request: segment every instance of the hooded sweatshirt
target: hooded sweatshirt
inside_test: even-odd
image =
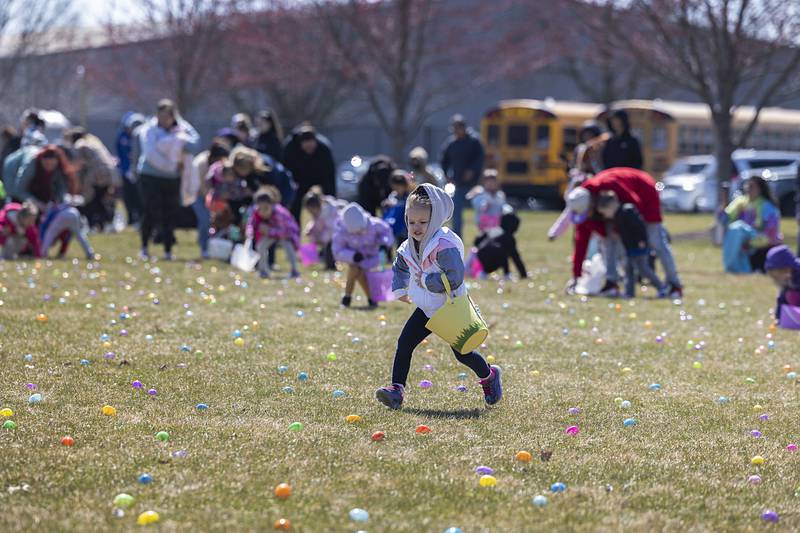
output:
[[[606,143],[602,155],[603,165],[605,169],[620,167],[625,167],[641,169],[643,165],[641,148],[638,140],[630,132],[630,125],[628,115],[624,110],[616,110],[609,118],[607,122],[609,130],[614,134]],[[623,125],[622,131],[616,131],[613,127],[611,117],[619,118]]]
[[[19,212],[22,208],[21,204],[11,202],[0,210],[0,258],[7,254],[9,259],[20,253],[27,251],[31,253],[34,257],[41,257],[41,249],[39,231],[35,223],[25,229],[18,223],[18,216]]]
[[[464,245],[459,236],[442,225],[452,217],[454,207],[452,199],[442,189],[430,184],[422,184],[431,200],[431,216],[427,231],[417,246],[412,236],[403,242],[398,249],[393,268],[392,292],[398,297],[407,295],[428,317],[432,317],[440,307],[446,303],[445,288],[440,275],[445,274],[455,297],[465,294],[464,277]],[[416,282],[416,274],[421,274],[421,285]],[[408,223],[408,203],[406,209],[406,223]]]
[[[367,270],[380,266],[380,257],[379,252],[381,246],[389,246],[393,241],[393,236],[390,226],[381,219],[371,216],[359,205],[351,202],[342,212],[337,221],[332,242],[332,251],[336,260],[356,265]],[[357,252],[364,256],[360,262],[356,262],[354,257]]]
[[[331,196],[323,195],[321,203],[320,214],[306,225],[305,233],[311,237],[318,245],[327,245],[332,241],[335,228],[340,212],[344,207],[341,201]]]
[[[176,118],[177,126],[167,131],[158,125],[157,119],[153,117],[136,130],[140,140],[141,150],[137,168],[139,174],[169,179],[180,179],[179,164],[184,161],[183,152],[189,153],[193,152],[199,148],[200,138],[196,130],[187,122],[181,118]]]
[[[778,295],[775,310],[776,318],[780,318],[781,306],[786,304],[796,306],[800,306],[800,258],[795,257],[786,245],[780,245],[770,249],[767,255],[765,266],[766,271],[784,268],[792,268],[792,275],[789,287],[782,287]]]

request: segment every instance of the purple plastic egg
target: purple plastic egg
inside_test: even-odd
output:
[[[131,386],[135,389],[142,389],[143,385],[139,380],[134,380],[131,384]]]
[[[764,521],[771,522],[778,522],[779,520],[779,515],[774,510],[770,510],[768,509],[762,513],[762,518]]]
[[[759,416],[759,419],[762,421],[766,421],[769,419],[769,415],[765,413]]]
[[[432,382],[428,380],[423,380],[419,382],[419,386],[422,388],[427,389],[432,387]]]
[[[762,483],[762,478],[758,475],[752,475],[748,477],[748,483],[754,485],[758,485]]]
[[[750,433],[752,437],[759,438],[762,436],[762,433],[758,430],[752,430]]]
[[[577,415],[581,413],[581,409],[578,407],[571,407],[568,409],[568,413],[571,415]]]
[[[152,388],[147,391],[147,393],[148,395],[153,396],[157,395],[157,390]]]
[[[568,426],[570,427],[566,428],[565,433],[571,435],[577,435],[579,432],[579,427],[577,426]]]
[[[107,352],[104,354],[104,358],[107,359],[114,359],[116,356],[117,355],[113,352]]]
[[[483,465],[482,465],[475,468],[475,472],[478,474],[483,475],[490,475],[494,473],[494,471],[491,467]]]
[[[27,383],[26,386],[27,389],[31,390],[35,390],[37,389],[37,385],[33,383]]]
[[[460,385],[456,387],[456,390],[459,392],[465,392],[467,391],[467,387],[464,385]]]

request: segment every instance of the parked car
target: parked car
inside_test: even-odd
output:
[[[715,211],[718,203],[717,170],[716,159],[712,156],[694,156],[678,160],[665,175],[662,182],[658,184],[661,196],[662,205],[666,210],[685,211]],[[731,179],[731,197],[739,190],[744,180],[755,174],[762,174],[766,171],[774,172],[778,169],[785,169],[781,175],[787,175],[787,168],[797,164],[800,159],[800,152],[786,152],[739,149],[732,154],[732,162],[735,174]],[[784,202],[785,193],[777,196],[780,202]],[[781,178],[781,189],[788,182]],[[701,170],[699,165],[704,165]]]
[[[350,202],[358,200],[358,185],[366,173],[374,156],[369,156],[353,155],[350,159],[340,163],[337,169],[336,179],[337,195],[339,198]],[[436,178],[439,186],[443,186],[445,181],[444,173],[441,167],[437,164],[429,164],[431,171]]]

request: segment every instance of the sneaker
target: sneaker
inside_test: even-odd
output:
[[[494,405],[502,399],[501,368],[496,365],[490,365],[490,375],[486,378],[480,380],[479,382],[483,389],[485,402],[489,405]]]
[[[378,308],[378,303],[372,300],[373,299],[368,299],[368,308],[370,309],[374,309]]]
[[[289,278],[294,279],[300,278],[300,273],[297,271],[292,271],[289,276]]]
[[[147,248],[142,248],[139,253],[139,259],[142,260],[149,260],[150,256],[149,252]]]
[[[677,299],[681,299],[683,295],[683,291],[682,286],[673,284],[669,286],[669,294],[670,298]]]
[[[658,299],[662,299],[666,298],[670,296],[670,287],[666,286],[660,288],[657,293],[657,297]]]
[[[202,251],[201,254],[201,259],[204,260],[208,260],[210,259],[210,255],[208,251]]]
[[[268,272],[263,271],[259,273],[259,277],[262,279],[268,279],[270,276],[269,272]]]
[[[173,261],[175,258],[174,254],[171,252],[166,252],[164,256],[164,260],[167,261]]]
[[[376,392],[376,399],[391,409],[396,410],[401,408],[404,397],[404,387],[399,384],[392,384],[392,385],[378,389]]]
[[[607,281],[603,287],[598,294],[598,295],[606,297],[613,298],[620,296],[620,292],[617,282]]]
[[[352,301],[352,297],[350,296],[343,296],[341,303],[342,306],[348,308],[350,307]]]

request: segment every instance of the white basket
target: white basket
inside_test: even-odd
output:
[[[231,257],[231,263],[234,267],[247,272],[252,272],[256,267],[260,258],[260,254],[252,249],[252,242],[249,238],[244,244],[237,244],[234,248]]]
[[[208,240],[208,253],[211,258],[224,261],[228,261],[234,248],[234,244],[231,240],[215,237]]]

